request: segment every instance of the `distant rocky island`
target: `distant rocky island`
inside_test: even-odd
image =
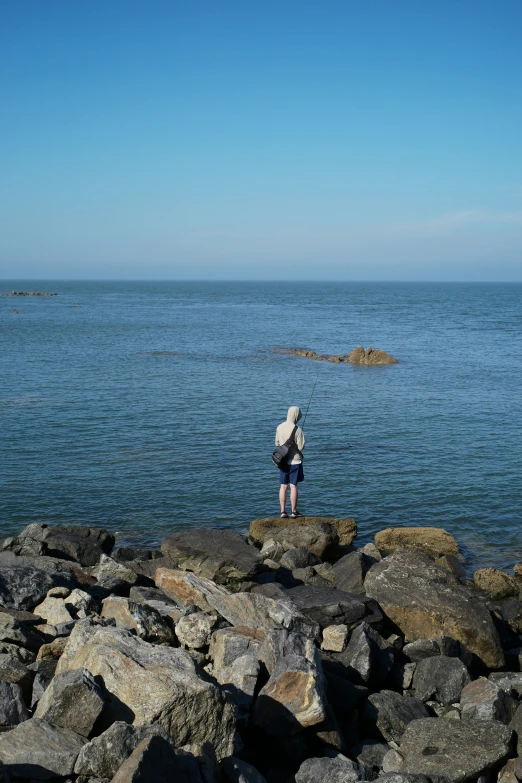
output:
[[[47,780],[59,783],[321,783],[515,783],[522,779],[522,562],[510,573],[492,568],[478,569],[470,580],[463,571],[457,540],[442,528],[386,528],[364,547],[353,546],[358,531],[354,518],[304,517],[293,520],[269,517],[252,521],[249,537],[230,529],[186,529],[165,538],[159,550],[115,546],[115,537],[104,528],[31,524],[17,536],[0,539],[0,781],[12,783]]]
[[[398,360],[386,352],[382,350],[369,347],[365,349],[363,346],[359,346],[346,355],[326,355],[320,354],[313,350],[294,348],[283,349],[284,352],[292,355],[299,356],[322,361],[329,361],[335,363],[347,363],[363,365],[381,365],[398,363]]]
[[[23,291],[19,292],[13,291],[10,293],[5,293],[1,296],[8,297],[14,297],[37,296],[41,296],[46,297],[57,296],[57,293],[51,293],[38,291],[36,292],[27,292]]]

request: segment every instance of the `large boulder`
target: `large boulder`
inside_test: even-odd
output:
[[[181,617],[176,624],[176,635],[180,643],[187,648],[192,649],[196,649],[204,647],[210,643],[212,633],[217,624],[218,618],[214,615],[202,612],[196,612]]]
[[[112,779],[111,783],[145,783],[149,781],[163,781],[176,780],[176,783],[198,783],[194,780],[190,780],[189,776],[183,774],[182,758],[178,757],[171,742],[161,736],[153,735],[142,740],[127,759],[123,763]]]
[[[155,584],[175,601],[177,605],[183,608],[194,605],[205,611],[211,609],[212,604],[208,596],[229,596],[228,591],[223,587],[215,584],[212,580],[202,577],[190,572],[177,569],[161,567],[155,571]]]
[[[423,702],[414,697],[404,696],[389,690],[384,690],[370,695],[365,706],[364,718],[366,726],[373,732],[377,732],[387,741],[399,742],[407,726],[414,720],[429,717],[429,713]]]
[[[297,655],[282,656],[277,662],[266,685],[260,691],[253,708],[253,723],[272,735],[283,736],[295,734],[310,726],[314,726],[323,722],[326,717],[326,683],[322,670],[319,654],[316,649],[313,660]]]
[[[497,568],[483,568],[474,572],[473,576],[473,580],[476,587],[492,599],[497,600],[512,596],[518,596],[520,589],[520,583],[516,578]]]
[[[285,552],[295,548],[303,548],[322,560],[331,560],[336,554],[340,538],[334,525],[328,522],[322,522],[314,525],[289,525],[272,531],[270,539],[280,544]]]
[[[467,669],[463,662],[458,658],[441,655],[421,660],[417,664],[413,678],[413,686],[416,696],[423,701],[434,699],[445,706],[459,701],[462,690],[471,680]]]
[[[19,646],[33,651],[37,651],[41,645],[43,640],[39,633],[34,630],[34,625],[42,621],[36,615],[33,620],[26,621],[23,617],[24,613],[18,613],[17,610],[12,610],[15,615],[8,611],[2,611],[0,608],[0,643],[6,643]],[[17,617],[16,614],[22,614],[21,618]],[[26,614],[31,617],[29,613]]]
[[[429,776],[444,776],[454,783],[474,780],[479,776],[497,768],[509,757],[512,731],[501,723],[494,721],[460,721],[441,718],[428,718],[412,721],[407,727],[402,737],[400,745],[400,753],[403,759],[401,772],[423,774]]]
[[[365,596],[356,595],[331,587],[317,587],[306,585],[301,585],[287,590],[286,595],[301,612],[309,617],[323,627],[336,623],[346,625],[351,629],[364,619],[373,624],[379,624],[382,620],[382,615],[376,603]]]
[[[381,553],[388,555],[400,548],[414,549],[435,558],[444,555],[458,555],[458,545],[454,537],[443,529],[431,527],[403,527],[399,528],[388,528],[378,532],[375,537],[376,546]]]
[[[395,657],[395,649],[383,639],[378,632],[364,621],[354,629],[346,649],[336,656],[337,660],[346,667],[346,673],[349,679],[358,684],[366,684],[371,681],[375,684],[379,683],[387,676],[393,665]]]
[[[110,554],[115,541],[115,536],[104,529],[99,527],[87,527],[70,525],[56,526],[49,526],[43,523],[32,523],[18,536],[14,540],[9,549],[17,554],[38,554],[75,561],[84,566],[94,566],[98,561],[102,553]]]
[[[99,628],[83,643],[72,633],[69,643],[73,654],[64,653],[66,670],[85,668],[95,677],[101,677],[109,696],[105,713],[110,720],[122,719],[137,725],[158,722],[173,738],[177,746],[209,740],[214,744],[219,759],[232,753],[235,730],[235,709],[222,689],[202,678],[190,655],[181,649],[152,645],[126,631],[115,628]]]
[[[490,613],[481,600],[465,587],[449,572],[436,566],[429,556],[410,550],[399,550],[372,566],[367,575],[365,583],[366,594],[376,600],[390,620],[398,626],[408,641],[446,635],[460,641],[489,668],[500,668],[505,662],[499,638]]]
[[[345,555],[334,564],[332,569],[336,587],[341,590],[357,594],[364,594],[364,580],[369,569],[376,561],[376,559],[362,551],[358,550]]]
[[[74,770],[76,774],[85,777],[112,779],[120,767],[132,753],[143,739],[156,735],[166,738],[170,737],[159,724],[136,726],[120,721],[115,721],[107,730],[87,744],[83,746],[77,758]]]
[[[323,517],[303,516],[295,519],[282,519],[279,517],[272,517],[253,520],[250,524],[250,536],[255,543],[259,544],[263,544],[266,539],[272,538],[275,531],[277,529],[294,525],[316,525],[322,523],[329,523],[335,528],[339,537],[339,546],[350,546],[357,533],[357,526],[354,518],[337,518]]]
[[[221,683],[220,676],[221,671],[228,671],[239,657],[247,656],[259,659],[260,650],[265,638],[265,634],[246,627],[229,627],[214,631],[210,643],[209,654],[213,662],[215,676]]]
[[[233,585],[249,579],[263,567],[261,556],[256,548],[248,544],[244,536],[235,531],[226,529],[208,529],[202,528],[183,531],[170,536],[163,541],[161,547],[163,554],[168,557],[174,566],[184,570],[192,571],[200,576],[210,579],[218,584]]]
[[[497,720],[507,725],[513,717],[517,707],[517,701],[513,698],[495,682],[480,676],[477,680],[470,682],[463,688],[460,698],[461,715],[463,719],[476,720]]]
[[[88,737],[92,731],[95,723],[102,713],[106,696],[103,689],[95,680],[91,673],[83,668],[64,672],[55,676],[39,701],[35,712],[35,716],[55,725],[70,729],[83,736]]]
[[[1,731],[16,725],[28,719],[29,715],[23,697],[21,687],[17,684],[0,681],[0,731]]]
[[[77,584],[70,569],[56,562],[55,568],[51,571],[42,570],[31,565],[12,565],[2,566],[0,572],[0,604],[6,607],[27,610],[31,610],[43,601],[50,589],[56,586],[61,586],[72,588]]]
[[[34,780],[45,780],[58,777],[62,778],[72,773],[77,756],[87,740],[83,737],[68,729],[58,727],[38,718],[34,717],[25,721],[7,733],[0,734],[0,760],[9,776],[17,778],[26,778]]]
[[[117,626],[129,630],[135,631],[138,636],[148,641],[160,644],[175,644],[175,635],[167,620],[153,607],[137,603],[126,598],[115,596],[110,596],[103,601],[101,616],[105,618],[113,618]]]

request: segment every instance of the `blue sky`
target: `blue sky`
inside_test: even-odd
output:
[[[515,0],[159,0],[4,0],[0,5],[0,277],[72,278],[522,280],[522,2]]]

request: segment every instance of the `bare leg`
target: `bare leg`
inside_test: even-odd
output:
[[[288,485],[284,484],[281,484],[280,487],[279,496],[281,513],[285,512],[286,498]]]
[[[290,484],[290,488],[291,510],[293,514],[297,511],[298,493],[298,489],[297,485]]]

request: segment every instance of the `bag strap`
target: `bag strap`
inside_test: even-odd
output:
[[[295,425],[291,434],[287,441],[283,444],[284,446],[289,447],[290,447],[295,438],[295,435],[298,428],[297,425]]]

